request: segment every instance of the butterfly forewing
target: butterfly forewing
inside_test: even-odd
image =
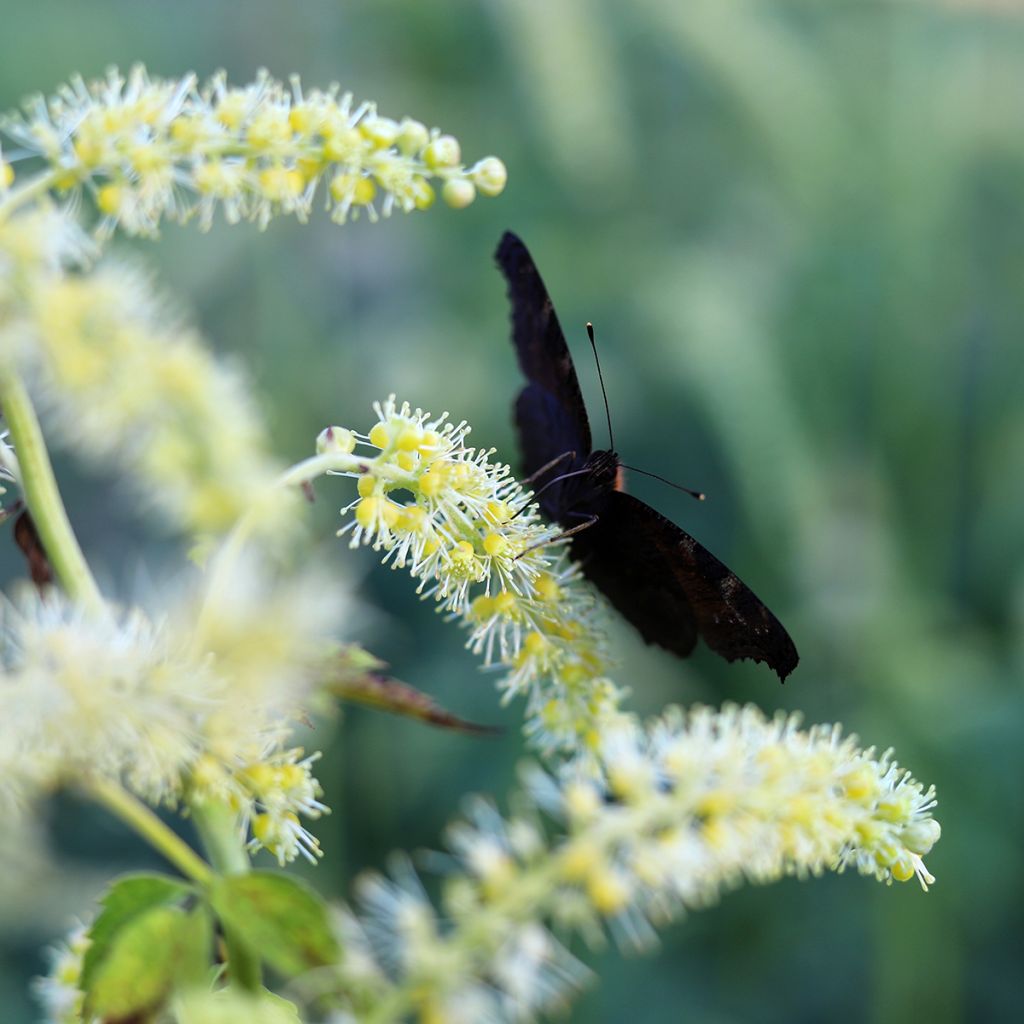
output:
[[[505,232],[494,256],[506,279],[512,314],[513,341],[522,371],[531,384],[545,392],[562,411],[562,417],[548,415],[545,402],[545,420],[557,420],[557,433],[550,437],[546,448],[535,440],[530,452],[538,457],[536,465],[527,460],[524,469],[528,476],[552,459],[568,451],[576,451],[581,461],[590,453],[592,443],[588,418],[571,356],[550,297],[530,254],[520,239],[510,232]],[[522,422],[516,415],[522,431]]]

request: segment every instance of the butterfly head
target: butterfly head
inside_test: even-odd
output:
[[[620,489],[622,472],[620,459],[615,452],[608,450],[598,450],[591,453],[586,462],[587,476],[588,481],[596,490],[601,491]]]

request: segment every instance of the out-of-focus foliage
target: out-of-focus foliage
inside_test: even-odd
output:
[[[615,953],[594,963],[602,982],[573,1010],[573,1021],[949,1021],[1013,1019],[1020,1002],[1016,951],[1024,922],[1020,872],[1024,641],[1024,345],[1020,283],[1024,269],[1024,15],[1012,3],[723,0],[597,0],[271,5],[72,3],[10,3],[0,35],[0,108],[68,77],[142,59],[156,72],[251,77],[260,65],[373,95],[386,110],[408,109],[455,132],[473,152],[501,152],[511,175],[505,196],[466,213],[394,220],[384,226],[273,223],[268,232],[166,229],[163,245],[134,244],[196,308],[203,331],[249,362],[262,386],[282,458],[301,458],[326,423],[364,420],[368,396],[391,391],[475,423],[474,441],[511,453],[510,403],[517,388],[503,289],[490,257],[502,228],[516,229],[539,260],[575,351],[599,443],[603,435],[599,394],[581,326],[596,323],[619,450],[626,461],[708,491],[703,506],[637,476],[631,486],[732,564],[789,626],[803,659],[783,691],[764,668],[720,663],[705,652],[684,665],[645,647],[624,627],[613,638],[637,707],[653,711],[671,699],[753,698],[767,710],[792,706],[898,747],[901,759],[938,787],[944,838],[928,864],[939,880],[927,897],[912,887],[877,892],[854,877],[739,892],[667,933],[661,956],[625,962]],[[353,710],[319,772],[336,813],[320,837],[329,854],[315,881],[327,891],[346,892],[357,869],[382,863],[389,848],[431,845],[463,792],[508,790],[519,751],[519,709],[499,711],[493,687],[456,635],[432,629],[433,610],[364,559],[366,591],[382,611],[363,637],[402,679],[432,692],[458,715],[513,726],[501,740],[459,736]],[[40,903],[3,922],[11,957],[0,978],[5,1020],[33,1019],[23,991],[39,942],[66,929],[48,906],[65,907],[69,879],[91,877],[124,839],[104,817],[62,800],[52,814],[63,888],[39,883]],[[100,573],[128,561],[158,575],[170,541],[109,481],[65,465],[70,512]],[[313,556],[343,572],[357,556],[333,541],[335,492],[312,511],[324,547]],[[12,544],[0,554],[6,576],[22,571]]]

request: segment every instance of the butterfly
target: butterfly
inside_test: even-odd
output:
[[[773,613],[734,573],[691,536],[643,502],[623,490],[623,466],[615,451],[593,449],[589,421],[570,352],[546,287],[526,246],[515,234],[505,232],[494,255],[506,280],[511,307],[512,338],[521,369],[528,382],[516,398],[514,414],[525,471],[543,516],[562,525],[571,544],[571,554],[584,573],[650,644],[656,644],[683,658],[692,653],[699,635],[714,652],[728,660],[749,659],[766,663],[784,681],[799,662],[794,642]]]

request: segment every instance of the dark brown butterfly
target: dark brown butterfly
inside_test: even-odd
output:
[[[542,513],[571,533],[572,555],[587,576],[646,640],[683,657],[690,655],[700,634],[710,648],[727,660],[748,659],[766,662],[784,681],[799,661],[792,639],[774,615],[738,577],[686,532],[622,489],[622,465],[615,451],[593,451],[589,422],[571,356],[547,290],[525,244],[511,232],[504,233],[496,252],[496,261],[506,278],[512,310],[513,341],[522,371],[529,382],[516,399],[515,414],[525,473],[531,479]]]

